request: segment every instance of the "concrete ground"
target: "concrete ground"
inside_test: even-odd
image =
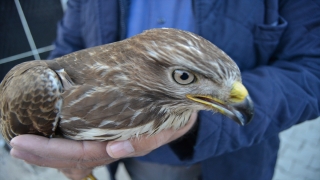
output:
[[[305,122],[299,125],[297,125],[285,131],[280,134],[281,139],[281,143],[278,160],[273,180],[320,180],[320,117],[317,120]],[[62,173],[55,169],[50,168],[46,168],[30,165],[20,160],[12,158],[9,154],[3,147],[4,142],[0,136],[0,180],[57,180],[55,179],[63,180],[67,180]],[[94,175],[100,180],[109,180],[107,171],[105,167],[99,167],[94,169]],[[130,180],[129,176],[122,165],[117,173],[117,180]]]
[[[276,166],[275,173],[273,180],[320,180],[320,117],[316,120],[302,123],[291,128],[285,131],[280,134],[281,142],[278,161]]]

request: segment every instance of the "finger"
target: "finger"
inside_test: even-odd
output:
[[[57,160],[50,158],[46,158],[29,153],[25,151],[21,151],[14,148],[10,150],[10,153],[11,155],[16,158],[22,159],[26,162],[30,164],[32,164],[45,167],[60,168],[66,168],[69,166],[76,166],[76,163],[73,161],[69,161]]]
[[[169,140],[173,135],[176,131],[170,129],[168,130],[164,130],[157,134],[149,136],[150,135],[144,135],[137,138],[129,139],[131,140],[109,142],[107,146],[107,152],[111,157],[116,158],[118,158],[140,156],[144,155],[157,148],[169,141]]]
[[[111,157],[116,158],[132,157],[136,156],[140,156],[144,155],[148,153],[152,150],[155,149],[168,140],[172,135],[172,131],[166,130],[154,136],[142,136],[138,138],[135,138],[131,140],[121,141],[116,141],[110,142],[107,146],[107,152]]]
[[[30,164],[33,164],[38,166],[56,168],[60,169],[71,168],[85,169],[103,165],[111,163],[112,162],[116,160],[114,159],[109,159],[111,158],[105,159],[99,159],[92,161],[80,161],[82,160],[76,161],[64,160],[52,158],[38,156],[33,154],[28,153],[24,151],[20,151],[13,148],[10,152],[12,156],[21,159]]]
[[[80,141],[76,141],[64,139],[55,138],[49,139],[44,137],[33,135],[22,135],[15,138],[11,140],[11,145],[13,148],[11,152],[11,155],[17,158],[25,160],[29,163],[41,166],[51,167],[56,168],[84,168],[98,166],[102,165],[107,164],[114,161],[106,152],[106,142]]]
[[[109,142],[106,148],[107,153],[113,158],[117,158],[126,157],[126,156],[135,152],[135,150],[132,145],[130,141],[128,140],[124,141],[115,141]]]
[[[171,129],[165,130],[157,134],[150,136],[146,135],[138,138],[134,138],[130,140],[122,141],[116,141],[110,142],[107,146],[107,151],[110,156],[114,158],[120,158],[132,156],[139,156],[144,155],[155,149],[176,139],[180,137],[188,131],[189,131],[194,124],[197,118],[197,114],[195,111],[191,116],[189,121],[185,126],[178,130],[173,130]]]
[[[46,157],[67,160],[76,160],[83,159],[84,161],[88,160],[89,161],[102,158],[109,158],[108,154],[107,154],[105,149],[107,142],[82,141],[77,141],[65,139],[57,138],[47,138],[39,136],[33,135],[21,135],[12,139],[10,143],[12,147],[18,150],[27,152],[42,157]]]
[[[157,148],[174,140],[180,137],[190,130],[193,125],[194,125],[197,118],[197,113],[193,113],[190,118],[187,124],[183,127],[177,130],[170,129],[166,130],[163,131],[157,134],[150,136],[145,135],[138,138],[134,138],[130,140],[131,143],[136,153],[145,151],[149,152]]]

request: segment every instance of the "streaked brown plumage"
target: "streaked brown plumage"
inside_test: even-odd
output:
[[[253,107],[246,89],[242,86],[240,72],[237,66],[225,53],[209,42],[194,34],[180,30],[166,29],[153,29],[126,40],[83,50],[49,61],[30,61],[16,66],[7,74],[0,86],[1,115],[0,123],[2,133],[7,141],[20,134],[32,133],[50,137],[58,131],[65,137],[77,140],[104,140],[125,139],[142,134],[153,134],[164,129],[171,128],[177,129],[186,124],[192,112],[202,110],[214,110],[225,114],[243,125],[251,119]]]

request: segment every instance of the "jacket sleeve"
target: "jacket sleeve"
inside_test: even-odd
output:
[[[69,0],[67,4],[67,9],[62,20],[58,23],[57,36],[57,37],[54,43],[55,47],[55,48],[50,54],[48,58],[49,59],[51,59],[65,55],[75,51],[83,49],[83,41],[81,35],[81,5],[82,3],[78,0]]]
[[[166,153],[173,163],[176,157],[176,165],[180,161],[187,163],[195,163],[213,157],[238,150],[242,148],[252,146],[257,144],[272,137],[277,136],[280,132],[304,121],[316,118],[320,115],[320,6],[319,1],[308,1],[309,4],[304,1],[292,1],[289,3],[280,4],[280,15],[288,22],[288,26],[281,38],[279,44],[270,64],[242,72],[243,82],[247,88],[254,103],[255,107],[255,113],[253,121],[247,126],[241,127],[232,121],[221,115],[203,111],[199,112],[199,121],[196,140],[193,149],[192,155],[182,157],[178,154],[178,158],[173,155],[180,151],[176,147],[171,147],[174,153]],[[164,153],[160,151],[169,151],[165,145],[154,152],[158,155]],[[164,157],[158,158],[151,155],[145,160],[154,160],[153,157],[158,159],[155,161],[164,162]],[[183,150],[184,146],[178,146]]]

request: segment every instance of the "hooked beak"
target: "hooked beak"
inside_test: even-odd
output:
[[[235,82],[233,85],[228,102],[224,102],[218,99],[208,95],[189,95],[191,94],[186,95],[187,98],[194,101],[205,105],[208,106],[214,110],[230,118],[236,122],[241,125],[245,125],[247,124],[252,120],[254,112],[253,103],[250,97],[246,88],[239,82]]]

